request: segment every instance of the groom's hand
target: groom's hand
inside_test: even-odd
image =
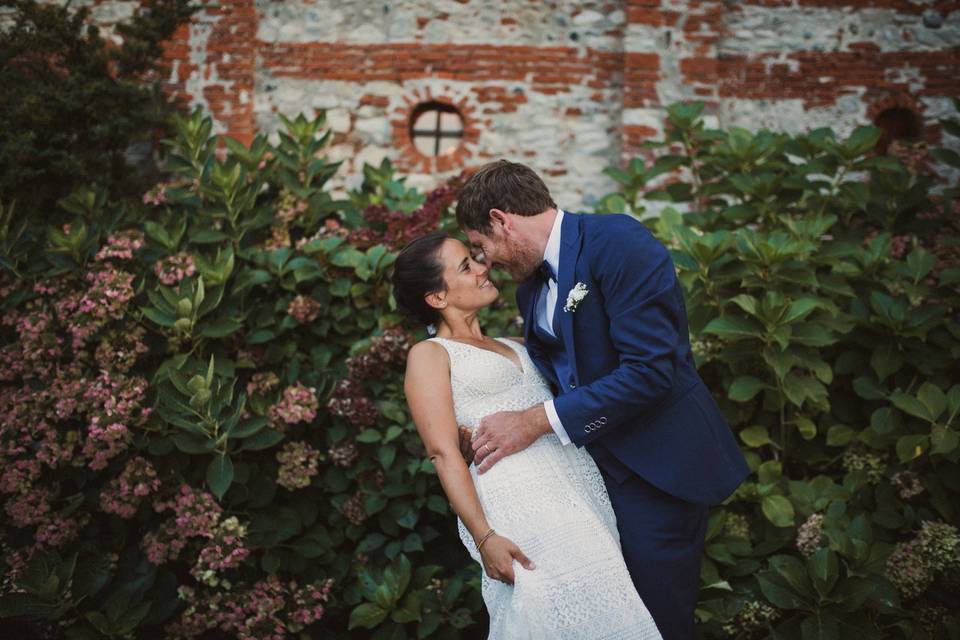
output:
[[[542,435],[552,431],[542,404],[523,411],[511,411],[492,414],[482,419],[479,428],[474,432],[473,443],[474,459],[479,473],[484,473],[504,457],[525,449]]]

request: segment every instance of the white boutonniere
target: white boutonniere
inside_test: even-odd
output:
[[[585,284],[579,281],[568,294],[564,308],[564,312],[575,312],[576,308],[589,292]]]

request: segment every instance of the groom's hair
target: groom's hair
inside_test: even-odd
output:
[[[525,165],[504,160],[499,160],[485,165],[470,177],[459,193],[456,214],[458,223],[463,230],[474,230],[487,235],[491,229],[489,213],[492,208],[519,215],[528,216],[539,214],[546,210],[557,207],[542,179],[531,169]]]

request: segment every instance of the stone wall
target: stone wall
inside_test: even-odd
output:
[[[363,163],[389,158],[419,187],[430,187],[448,175],[502,156],[524,162],[541,171],[562,207],[587,207],[614,186],[601,170],[636,155],[643,140],[663,133],[663,105],[679,100],[706,100],[712,125],[799,131],[829,125],[844,135],[892,108],[917,120],[920,136],[932,145],[942,140],[938,119],[956,115],[949,98],[960,94],[960,2],[940,0],[623,0],[619,1],[521,0],[220,0],[217,8],[203,11],[169,43],[169,91],[188,105],[202,107],[216,119],[217,130],[248,142],[257,131],[274,132],[280,125],[277,115],[324,110],[334,134],[329,157],[344,161],[335,187],[358,181]],[[437,157],[420,155],[410,138],[410,117],[419,104],[431,101],[453,105],[463,117],[463,139],[455,152]],[[129,14],[138,3],[113,0],[84,0],[104,26]]]

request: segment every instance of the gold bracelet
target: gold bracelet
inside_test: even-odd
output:
[[[495,534],[495,530],[491,527],[488,531],[477,544],[477,549],[479,553],[482,546],[489,538]]]

